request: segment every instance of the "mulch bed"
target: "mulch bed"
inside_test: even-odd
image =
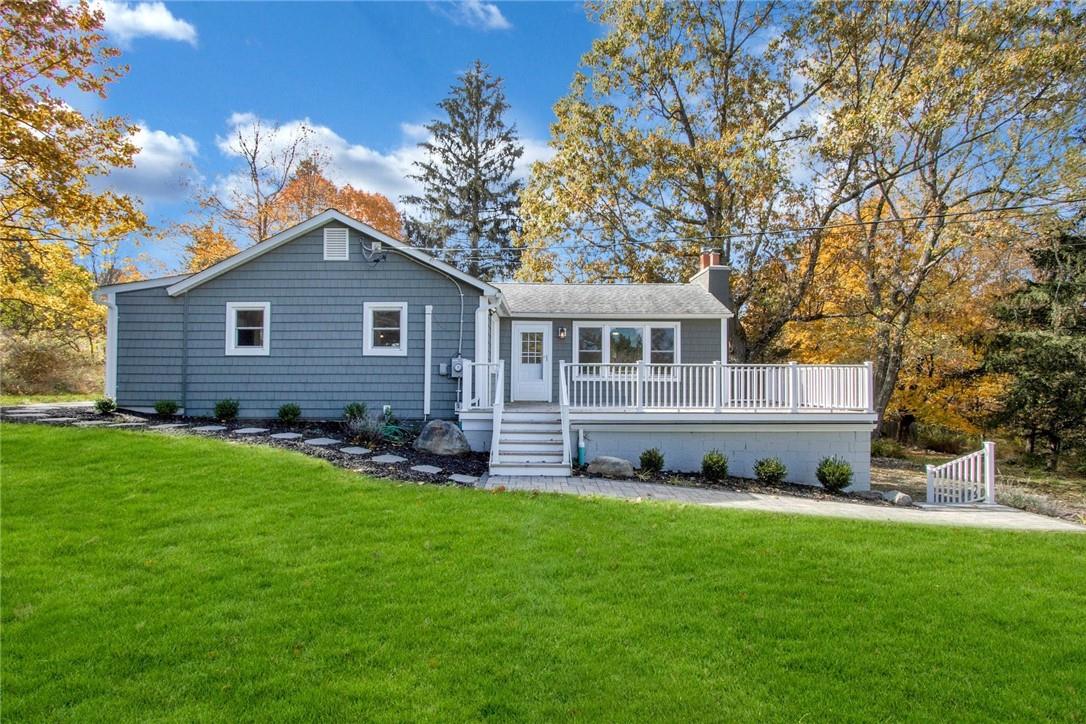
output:
[[[638,474],[635,479],[641,482],[733,492],[737,491],[771,495],[782,495],[820,500],[827,500],[893,507],[893,504],[879,497],[874,497],[874,492],[869,498],[865,493],[831,492],[816,486],[787,483],[775,485],[767,484],[756,480],[729,476],[725,481],[710,481],[696,473],[664,471],[657,476]],[[583,467],[574,466],[574,475],[588,475]]]
[[[251,420],[223,422],[207,418],[186,417],[181,415],[167,416],[120,411],[101,415],[91,407],[48,407],[43,405],[36,408],[48,412],[50,417],[71,417],[76,419],[51,424],[59,426],[72,426],[84,421],[107,421],[111,423],[144,422],[148,427],[134,427],[129,429],[146,429],[152,425],[182,423],[192,426],[225,425],[225,431],[194,432],[188,427],[167,431],[223,440],[233,443],[271,446],[295,451],[326,460],[333,464],[368,476],[440,485],[460,485],[448,478],[452,473],[480,477],[487,473],[489,457],[487,453],[471,453],[461,456],[440,456],[416,450],[411,445],[415,436],[414,432],[407,434],[403,443],[386,442],[376,445],[366,442],[351,442],[343,424],[332,421],[300,421],[289,424],[274,420]],[[303,440],[322,437],[343,441],[339,445],[323,447],[305,444]],[[8,408],[2,411],[2,420],[11,423],[37,422],[40,418],[11,417],[9,413],[18,411]],[[372,462],[371,458],[384,454],[396,455],[406,459],[403,463],[383,464]],[[366,447],[372,451],[366,455],[351,455],[341,452],[336,448],[350,446]],[[250,435],[236,435],[233,430],[249,427],[267,428],[269,432]],[[272,439],[271,433],[298,432],[304,437],[294,440]],[[421,464],[442,468],[440,473],[430,474],[410,469]]]

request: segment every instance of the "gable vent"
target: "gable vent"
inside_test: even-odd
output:
[[[348,230],[344,228],[325,228],[323,233],[324,251],[324,260],[349,260],[349,253]]]

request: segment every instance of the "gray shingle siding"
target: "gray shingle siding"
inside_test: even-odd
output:
[[[552,348],[552,401],[557,402],[560,388],[560,360],[573,363],[573,346],[574,340],[573,319],[534,320],[502,318],[500,322],[499,356],[505,363],[505,381],[506,399],[510,399],[511,361],[510,351],[513,321],[550,323]],[[710,363],[721,359],[721,321],[717,319],[688,319],[680,321],[680,363]],[[647,318],[643,320],[620,320],[624,323],[641,324],[647,321],[660,321]],[[557,332],[559,327],[567,328],[566,339],[558,339]],[[589,324],[591,320],[577,320]]]
[[[299,403],[305,417],[338,418],[347,402],[362,401],[375,410],[388,403],[402,419],[417,419],[423,416],[425,305],[433,305],[431,417],[453,417],[458,381],[438,375],[438,367],[457,353],[462,301],[455,284],[441,273],[389,250],[385,260],[375,265],[361,257],[361,236],[351,229],[350,261],[323,260],[323,232],[319,228],[173,299],[162,289],[118,293],[118,403],[130,407],[145,406],[164,398],[183,400],[190,415],[210,415],[217,399],[239,398],[243,417],[273,417],[281,403]],[[407,357],[362,356],[363,302],[406,302],[408,306]],[[270,354],[266,356],[231,356],[225,354],[226,302],[268,302],[271,306]],[[465,357],[474,357],[474,316],[481,292],[461,282],[464,295],[462,351]],[[188,299],[186,380],[182,391],[181,318],[186,295]]]

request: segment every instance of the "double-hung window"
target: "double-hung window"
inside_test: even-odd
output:
[[[407,356],[408,322],[408,306],[406,302],[371,303],[367,301],[364,305],[363,354],[377,356]]]
[[[228,302],[226,310],[226,355],[270,355],[270,302]]]
[[[643,362],[648,365],[670,365],[679,363],[679,323],[663,322],[614,323],[576,322],[574,326],[574,363],[580,365],[636,365]],[[612,373],[625,371],[623,367],[607,367],[599,368],[587,367],[580,370],[582,374]],[[652,370],[653,374],[666,374],[668,369],[657,367]]]

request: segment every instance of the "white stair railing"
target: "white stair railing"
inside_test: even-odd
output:
[[[567,362],[564,360],[560,360],[560,404],[562,447],[562,463],[567,466],[571,465],[571,459],[569,397],[569,389],[566,371]]]
[[[490,453],[490,461],[492,465],[499,463],[499,444],[504,405],[504,360],[499,360],[497,367],[497,372],[494,378],[495,382],[492,397],[492,439]]]
[[[995,504],[995,442],[984,442],[982,449],[938,466],[928,465],[926,469],[927,475],[927,502],[937,504],[971,504],[982,503]]]

